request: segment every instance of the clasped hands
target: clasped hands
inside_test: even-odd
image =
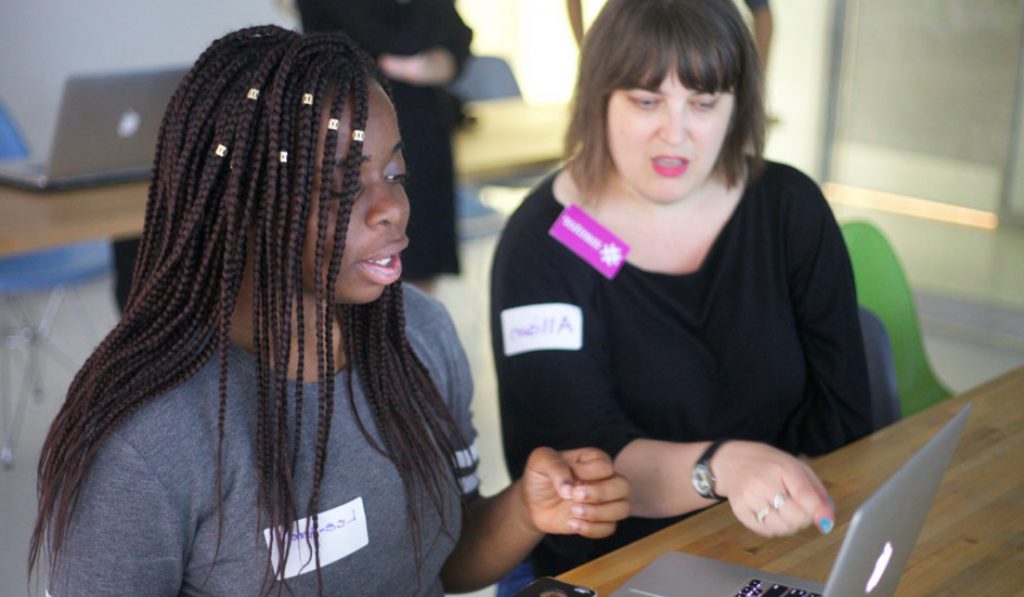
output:
[[[615,472],[611,459],[602,451],[595,448],[583,448],[558,452],[550,448],[538,448],[530,454],[521,481],[521,488],[532,524],[540,532],[554,534],[577,534],[590,538],[604,538],[614,533],[616,522],[629,516],[628,483],[625,478]]]
[[[457,72],[455,59],[450,52],[442,47],[438,46],[412,55],[384,54],[378,58],[378,65],[388,78],[415,86],[438,86],[445,85],[452,81]]]

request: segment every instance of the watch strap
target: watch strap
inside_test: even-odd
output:
[[[711,459],[717,450],[728,440],[722,439],[712,441],[699,458],[697,462],[702,463],[709,466]]]
[[[715,490],[715,484],[716,478],[710,466],[710,461],[720,446],[729,440],[726,439],[713,440],[698,459],[697,464],[702,465],[709,471],[711,483],[710,490],[710,495],[712,498],[724,501],[726,498],[718,494]]]

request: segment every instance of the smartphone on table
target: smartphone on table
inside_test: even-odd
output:
[[[551,577],[539,577],[514,595],[514,597],[597,597],[597,592],[589,588],[564,582]]]

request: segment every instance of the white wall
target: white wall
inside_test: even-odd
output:
[[[292,18],[271,0],[0,0],[0,98],[12,114],[34,154],[48,154],[63,83],[68,74],[79,72],[102,72],[152,67],[190,64],[212,40],[232,30],[249,25],[272,23],[292,27]]]
[[[72,72],[97,72],[191,63],[214,38],[243,26],[267,23],[295,26],[291,15],[280,7],[281,0],[0,0],[0,100],[7,105],[34,153],[48,153],[63,81]],[[770,131],[767,155],[791,163],[814,175],[818,164],[827,60],[828,3],[820,0],[789,0],[772,4],[776,27],[768,79],[769,106],[780,122]],[[565,102],[571,95],[578,57],[562,0],[458,0],[459,11],[475,32],[473,47],[477,53],[502,55],[511,61],[526,100],[536,102]],[[605,0],[583,0],[584,20],[589,24]]]
[[[769,159],[793,165],[817,180],[819,176],[821,154],[823,147],[824,124],[830,61],[832,3],[819,0],[788,0],[771,2],[774,30],[766,82],[766,98],[768,113],[777,120],[769,127],[765,155]]]
[[[563,0],[458,0],[457,4],[461,17],[474,29],[473,53],[502,56],[512,67],[525,100],[532,103],[564,103],[570,99],[575,82],[578,54]],[[584,22],[587,26],[596,16],[606,0],[582,0]]]
[[[817,178],[822,147],[823,126],[827,87],[832,2],[820,0],[787,0],[772,3],[774,33],[767,80],[767,99],[769,111],[778,121],[769,129],[766,157],[796,166]],[[459,13],[474,30],[473,52],[503,56],[510,62],[526,100],[533,103],[565,102],[570,99],[575,81],[578,55],[569,25],[564,0],[458,0]],[[606,0],[583,0],[584,22],[589,25]],[[746,11],[745,3],[736,0],[742,11]]]

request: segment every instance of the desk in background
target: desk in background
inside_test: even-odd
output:
[[[463,179],[478,180],[513,174],[517,171],[556,162],[562,157],[564,136],[569,117],[567,105],[561,104],[531,106],[518,99],[500,99],[466,104],[465,111],[475,122],[455,135],[453,144],[455,165],[458,176]]]
[[[148,186],[146,181],[42,193],[0,186],[0,256],[48,248],[80,241],[106,237],[117,238],[138,237],[142,230]]]
[[[91,239],[108,237],[119,239],[140,236],[143,224],[148,183],[136,182],[72,190],[41,193],[0,186],[0,256],[36,250]],[[530,106],[518,99],[468,103],[466,111],[476,119],[475,125],[457,133],[455,140],[455,164],[459,177],[469,179],[480,179],[512,173],[519,169],[557,161],[561,157],[562,139],[567,119],[566,107],[562,105]]]
[[[825,583],[854,510],[965,404],[972,400],[974,408],[898,588],[898,595],[1020,595],[1024,588],[1024,366],[812,462],[812,466],[828,488],[837,505],[837,528],[826,537],[809,528],[791,537],[772,539],[758,537],[736,521],[728,504],[719,505],[559,576],[562,580],[595,588],[601,596],[609,595],[626,580],[664,552],[677,550]]]

